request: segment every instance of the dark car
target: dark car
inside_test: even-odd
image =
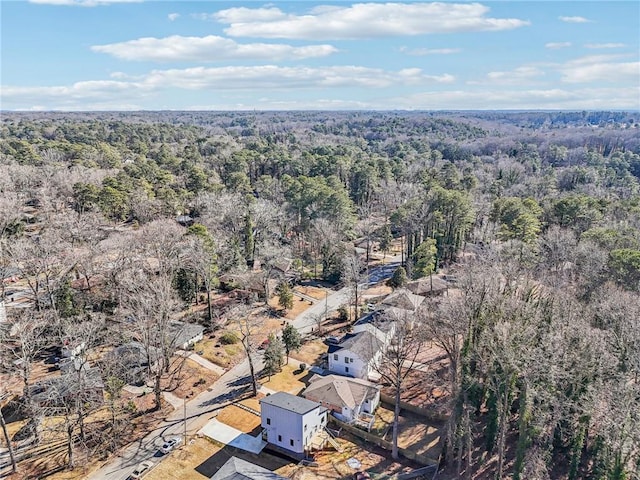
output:
[[[365,471],[359,471],[353,474],[353,480],[370,480],[371,478],[369,474]]]

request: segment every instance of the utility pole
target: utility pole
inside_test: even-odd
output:
[[[187,437],[187,433],[186,414],[186,396],[183,400],[183,412],[184,436],[184,443],[186,446]]]

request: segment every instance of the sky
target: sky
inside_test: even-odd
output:
[[[67,111],[118,110],[625,110],[640,110],[640,1],[502,1],[498,2],[330,1],[279,1],[263,2],[104,0],[1,0],[0,5],[1,30],[0,87],[0,110]]]

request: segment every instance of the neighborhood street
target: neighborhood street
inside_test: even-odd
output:
[[[163,459],[157,452],[166,438],[184,435],[185,409],[177,409],[165,421],[139,441],[132,444],[120,451],[118,456],[88,477],[91,480],[125,480],[138,463],[151,459],[155,464]],[[224,407],[242,394],[250,385],[248,359],[243,361],[225,373],[208,389],[186,403],[186,426],[188,435],[193,435],[215,415],[215,411]],[[298,316],[292,323],[303,334],[309,333],[317,323],[317,316],[334,310],[349,300],[349,288],[345,287],[329,295],[325,301],[320,301]],[[372,268],[370,272],[370,279],[374,275],[377,281],[390,277],[398,264],[392,263],[380,267]],[[256,363],[256,371],[262,370],[262,355],[259,353],[254,356]]]

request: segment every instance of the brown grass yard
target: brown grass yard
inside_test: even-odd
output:
[[[287,319],[294,319],[300,314],[306,310],[313,305],[310,301],[294,296],[293,301],[293,308],[288,310],[285,312],[278,304],[278,297],[274,296],[268,301],[269,305],[277,311],[280,316]]]
[[[263,386],[277,392],[282,391],[297,394],[307,386],[302,379],[308,375],[309,371],[299,372],[297,366],[290,365],[284,365],[281,372],[272,376],[270,381],[267,376],[262,382]]]
[[[308,286],[295,286],[294,290],[311,297],[315,299],[322,300],[327,296],[327,290],[318,287]]]
[[[195,438],[171,453],[165,458],[145,476],[145,480],[202,480],[210,478],[198,472],[195,468],[200,464],[205,461],[213,454],[222,449],[204,438]]]
[[[217,420],[245,433],[250,433],[255,429],[260,426],[261,418],[234,405],[229,405],[219,412],[216,418]]]
[[[327,352],[327,345],[324,344],[321,339],[317,339],[305,342],[298,351],[291,352],[290,357],[301,362],[305,363],[309,366],[314,365],[318,365],[321,361],[321,356]]]

